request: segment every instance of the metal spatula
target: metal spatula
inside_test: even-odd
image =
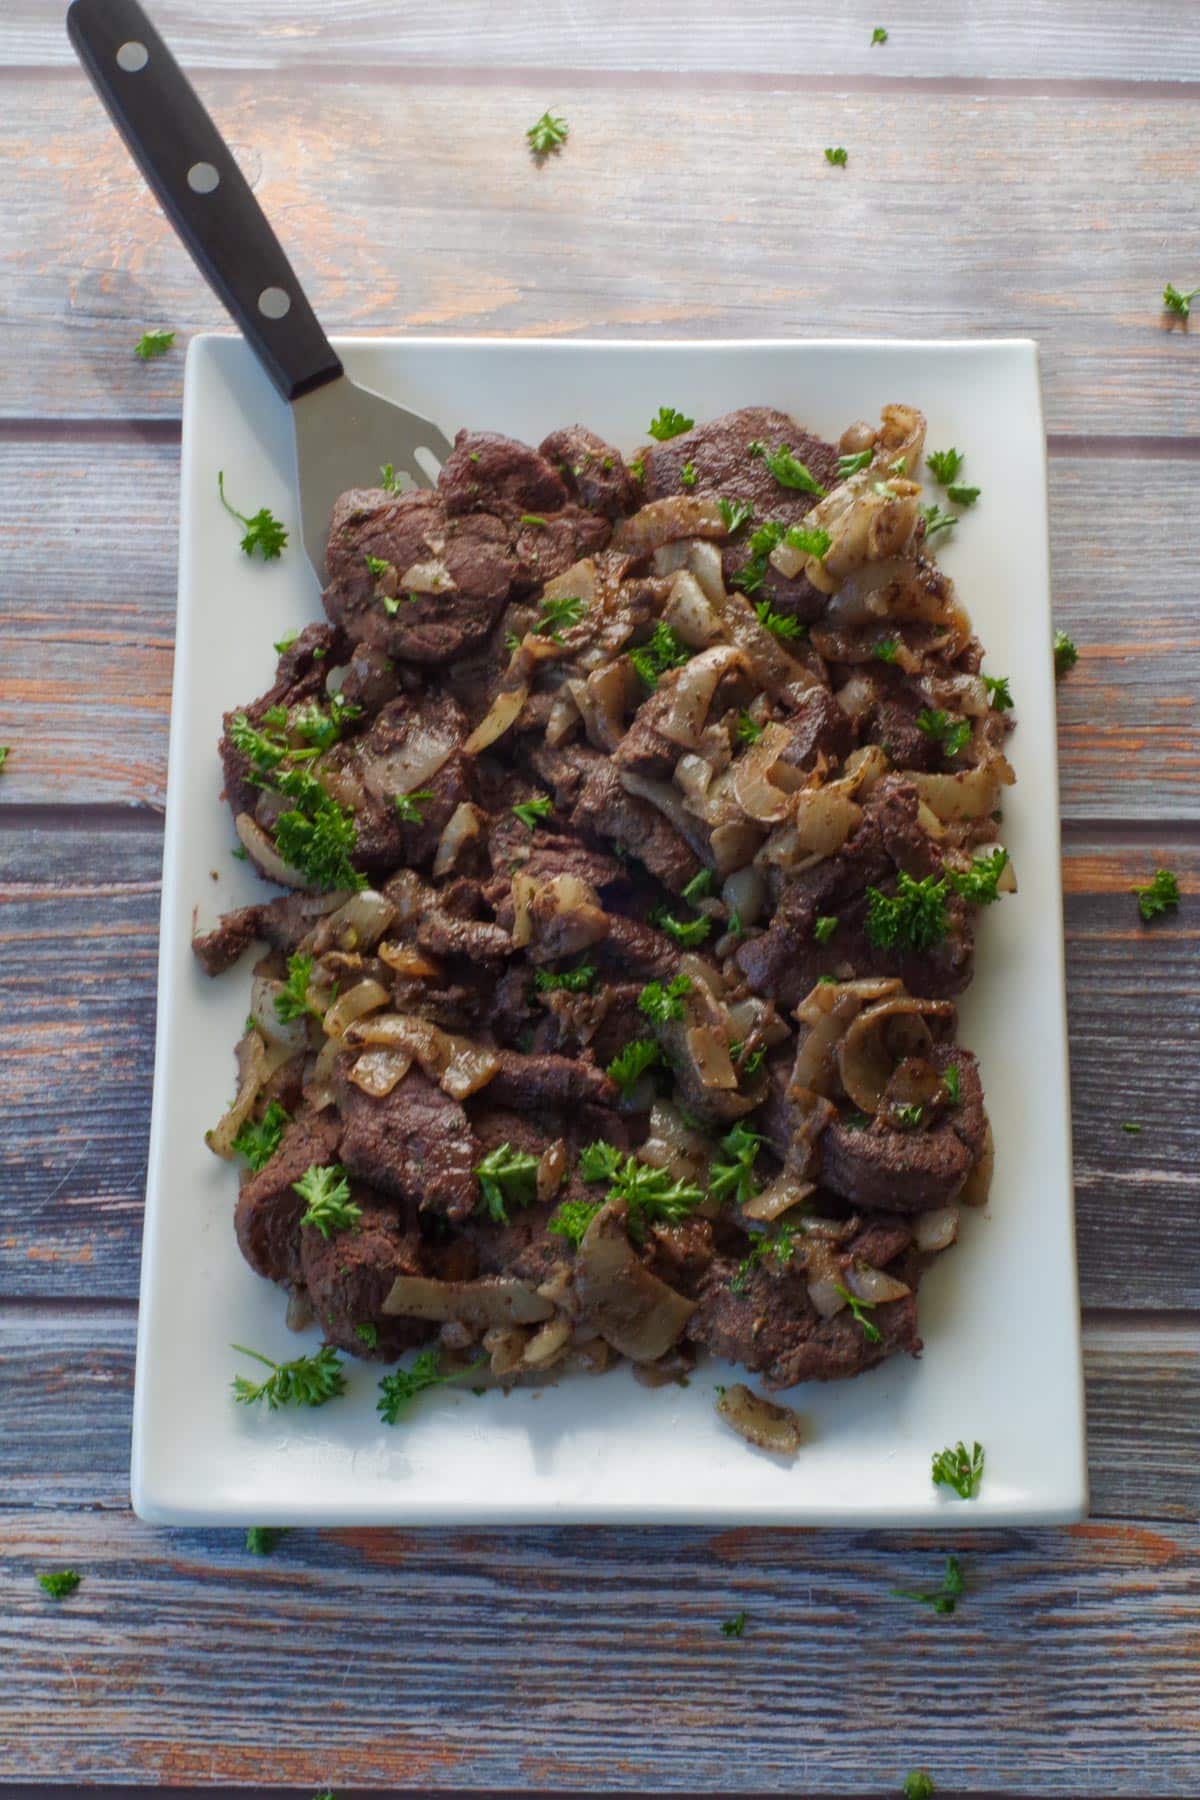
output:
[[[335,500],[348,487],[378,485],[381,465],[391,463],[402,485],[429,486],[451,447],[443,433],[429,421],[351,381],[320,326],[273,231],[226,144],[138,0],[72,0],[67,21],[69,37],[116,126],[183,242],[237,323],[294,416],[303,539],[319,580],[325,581],[325,540]]]

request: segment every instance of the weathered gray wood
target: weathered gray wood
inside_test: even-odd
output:
[[[43,1307],[0,1308],[0,1534],[4,1509],[127,1509],[130,1415],[136,1323],[132,1308],[57,1308],[50,1301]],[[1200,1321],[1157,1323],[1105,1313],[1084,1322],[1092,1517],[1097,1520],[1185,1523],[1200,1516]]]
[[[770,77],[865,74],[882,78],[958,75],[987,78],[1156,80],[1175,82],[1200,79],[1200,56],[1186,5],[1152,0],[1064,0],[1033,7],[1011,0],[981,0],[966,13],[951,0],[928,0],[920,9],[879,7],[873,0],[853,0],[815,18],[775,0],[741,0],[733,20],[685,0],[661,0],[651,9],[629,0],[595,0],[583,12],[568,0],[548,0],[534,11],[498,9],[481,0],[458,0],[449,8],[394,8],[382,0],[259,0],[251,17],[239,0],[160,0],[154,12],[177,55],[192,67],[321,69],[342,63],[400,69],[445,65],[477,69],[761,73]],[[15,65],[67,64],[70,60],[57,8],[43,0],[9,0],[5,26],[4,60]],[[891,34],[886,49],[870,46],[871,29],[884,18]]]
[[[1165,278],[1187,284],[1194,219],[1196,104],[1191,97],[914,91],[901,83],[883,95],[796,83],[627,80],[599,85],[582,74],[475,81],[438,73],[405,83],[360,72],[348,81],[213,72],[201,85],[278,226],[326,324],[339,330],[638,335],[1038,335],[1044,344],[1047,418],[1052,432],[1196,433],[1200,387],[1200,336],[1169,329],[1159,302]],[[172,415],[178,410],[181,357],[143,366],[131,352],[147,323],[187,332],[224,321],[80,80],[48,74],[21,81],[7,148],[21,170],[0,237],[0,417]],[[571,120],[569,150],[540,169],[531,162],[523,130],[551,101]],[[822,148],[841,143],[851,151],[848,169],[829,168]]]
[[[20,1120],[20,1130],[0,1134],[0,1187],[7,1203],[0,1233],[0,1295],[132,1297],[136,1288],[153,1036],[159,839],[113,826],[93,832],[0,832],[0,988],[9,1000],[6,1030],[0,1040],[0,1116]],[[1191,907],[1150,929],[1141,926],[1129,888],[1165,856],[1191,895],[1200,889],[1200,846],[1171,850],[1140,841],[1118,850],[1094,842],[1070,843],[1066,859],[1069,984],[1080,1255],[1085,1304],[1126,1308],[1200,1306],[1200,1133],[1183,1095],[1200,1022],[1194,980],[1196,929]],[[1122,1132],[1124,1121],[1142,1124],[1138,1136]]]
[[[0,742],[14,746],[0,794],[3,803],[118,803],[161,808],[164,800],[176,577],[178,450],[171,443],[82,444],[0,439],[0,518],[6,520],[5,571],[0,599],[6,653],[0,671]],[[1180,523],[1200,516],[1200,461],[1068,456],[1051,461],[1051,506],[1055,616],[1080,644],[1081,663],[1059,694],[1062,802],[1070,819],[1190,819],[1200,817],[1200,747],[1195,718],[1200,661],[1194,597],[1200,590],[1200,540]],[[1154,610],[1130,603],[1143,595]]]
[[[124,1514],[16,1512],[3,1519],[0,1722],[8,1778],[113,1781],[474,1789],[897,1794],[906,1769],[923,1763],[955,1793],[1194,1796],[1199,1742],[1195,1701],[1200,1588],[1192,1528],[1099,1523],[1074,1530],[943,1540],[777,1531],[294,1532],[267,1561],[247,1557],[236,1533],[154,1532]],[[892,1586],[937,1587],[947,1550],[961,1552],[968,1589],[953,1619],[891,1597]],[[86,1578],[74,1598],[53,1608],[34,1584],[37,1570],[66,1563]],[[725,1639],[719,1624],[741,1608],[749,1615],[743,1639]]]

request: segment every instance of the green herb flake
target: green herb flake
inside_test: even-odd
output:
[[[420,1394],[434,1388],[451,1384],[465,1376],[478,1373],[484,1368],[486,1358],[464,1367],[444,1368],[438,1350],[428,1349],[419,1353],[407,1368],[400,1368],[380,1380],[376,1410],[384,1422],[392,1426],[396,1425],[413,1400]]]
[[[843,147],[825,147],[824,156],[827,163],[837,167],[846,167],[848,162],[848,151]]]
[[[728,533],[731,537],[743,526],[753,519],[753,509],[750,503],[741,499],[720,498],[717,503],[719,511]]]
[[[1055,631],[1053,642],[1053,655],[1056,680],[1060,680],[1078,663],[1078,650],[1072,639],[1064,631]]]
[[[694,906],[703,898],[711,895],[714,885],[713,870],[703,867],[682,889],[681,896],[685,901]]]
[[[531,630],[535,635],[548,635],[556,645],[563,643],[562,633],[578,624],[587,608],[584,600],[578,596],[556,596],[542,599],[539,615]]]
[[[695,948],[707,940],[712,930],[712,919],[706,914],[701,914],[692,920],[680,921],[663,906],[655,908],[651,915],[651,923],[669,935],[680,948]]]
[[[893,1597],[909,1599],[930,1607],[939,1616],[947,1616],[954,1613],[965,1586],[960,1563],[956,1557],[947,1557],[941,1587],[933,1591],[919,1591],[895,1589],[890,1590]]]
[[[1200,287],[1185,293],[1177,289],[1169,280],[1164,287],[1162,299],[1164,307],[1175,315],[1186,320],[1190,313],[1191,303],[1200,293]]]
[[[870,42],[872,46],[885,44],[888,40],[889,35],[887,30],[880,26],[876,26],[873,30]]]
[[[710,1164],[708,1182],[710,1196],[721,1203],[732,1201],[742,1206],[759,1191],[754,1174],[755,1166],[763,1140],[761,1135],[740,1121],[720,1140],[717,1152]]]
[[[879,639],[873,647],[873,655],[875,659],[888,664],[896,664],[899,648],[899,639],[893,636]]]
[[[801,639],[807,635],[807,627],[792,614],[782,614],[774,610],[767,598],[754,603],[754,612],[760,624],[774,636],[779,639],[793,641]]]
[[[594,963],[584,961],[571,970],[556,972],[540,969],[535,972],[535,988],[540,992],[563,991],[571,993],[582,993],[589,990],[597,972]]]
[[[733,1617],[722,1622],[720,1629],[723,1636],[727,1638],[741,1638],[744,1634],[748,1616],[745,1610],[741,1610]]]
[[[643,987],[638,999],[639,1010],[652,1020],[661,1023],[682,1019],[684,1015],[684,999],[692,988],[692,982],[686,974],[679,973],[665,986],[656,980]]]
[[[232,1150],[246,1158],[251,1170],[257,1172],[267,1165],[277,1150],[286,1126],[290,1123],[290,1116],[279,1101],[272,1099],[259,1122],[248,1119],[243,1123],[232,1141]]]
[[[664,621],[659,620],[649,641],[629,652],[629,659],[640,679],[651,691],[655,690],[662,675],[671,668],[682,666],[689,660],[692,653],[672,627]]]
[[[576,1199],[563,1202],[549,1220],[547,1228],[550,1232],[567,1240],[574,1248],[578,1249],[593,1219],[602,1209],[603,1202]]]
[[[521,514],[519,523],[523,526],[534,528],[546,528],[548,524],[547,519],[541,515],[530,513]]]
[[[954,447],[943,451],[930,451],[926,456],[926,464],[938,484],[947,487],[955,481],[965,457]]]
[[[434,798],[432,790],[423,789],[393,796],[393,805],[402,823],[420,825],[424,823],[423,806]]]
[[[895,891],[890,896],[872,885],[867,888],[868,909],[864,927],[869,940],[877,948],[902,948],[925,951],[943,941],[947,934],[949,924],[946,906],[946,881],[930,875],[919,881],[900,870]]]
[[[240,1375],[235,1376],[233,1384],[236,1402],[249,1405],[265,1400],[271,1412],[284,1405],[320,1406],[347,1391],[342,1363],[331,1345],[323,1345],[316,1354],[281,1364],[247,1347],[234,1344],[233,1349],[272,1369],[272,1374],[257,1384]]]
[[[953,1448],[946,1448],[932,1456],[932,1480],[935,1485],[948,1486],[964,1500],[976,1497],[983,1477],[985,1452],[977,1441],[969,1453],[963,1442],[959,1441]]]
[[[144,333],[135,348],[135,355],[143,361],[149,361],[165,355],[174,347],[177,333],[173,330],[151,330]]]
[[[981,492],[980,487],[955,484],[948,487],[947,494],[950,501],[956,505],[966,508],[972,507],[979,499]]]
[[[951,1103],[956,1106],[961,1103],[961,1094],[960,1073],[957,1065],[949,1064],[942,1075],[942,1086]]]
[[[779,484],[787,489],[811,494],[819,498],[824,497],[826,490],[822,488],[805,465],[797,459],[788,445],[781,445],[775,451],[765,454],[764,459],[766,466]]]
[[[883,1337],[877,1326],[866,1316],[868,1311],[873,1310],[877,1303],[863,1300],[854,1294],[842,1284],[834,1282],[834,1290],[850,1311],[854,1320],[859,1326],[866,1341],[873,1344],[882,1343]]]
[[[379,1333],[377,1324],[372,1321],[365,1321],[355,1326],[355,1337],[371,1350],[377,1349],[379,1341]]]
[[[938,744],[944,756],[949,760],[966,748],[971,738],[971,722],[965,718],[954,720],[943,710],[922,709],[917,715],[916,723],[919,730]]]
[[[361,1207],[351,1201],[347,1171],[339,1164],[325,1166],[312,1164],[298,1181],[292,1184],[295,1192],[306,1202],[306,1210],[300,1220],[301,1226],[312,1225],[327,1242],[335,1232],[355,1228],[361,1216]]]
[[[285,1528],[258,1527],[249,1527],[245,1535],[245,1548],[251,1554],[261,1556],[269,1556],[286,1533]]]
[[[838,915],[824,915],[816,918],[813,928],[813,936],[815,941],[821,944],[827,943],[837,929],[838,921]]]
[[[479,1182],[483,1205],[494,1223],[508,1224],[507,1203],[523,1207],[531,1205],[536,1198],[536,1179],[539,1159],[530,1153],[517,1150],[506,1141],[488,1153],[474,1169]]]
[[[1146,886],[1136,887],[1131,891],[1137,896],[1139,912],[1143,922],[1148,923],[1168,910],[1178,908],[1181,897],[1177,877],[1169,870],[1161,868],[1155,870],[1151,880]]]
[[[64,1569],[39,1573],[37,1580],[44,1592],[53,1600],[62,1600],[73,1594],[81,1584],[82,1576],[73,1569]]]
[[[552,816],[554,809],[554,801],[546,794],[539,794],[526,801],[512,805],[511,811],[531,832],[538,823]]]
[[[680,472],[680,483],[683,488],[690,491],[696,488],[698,481],[698,474],[694,462],[689,461],[682,468]]]
[[[648,426],[648,434],[657,441],[664,442],[691,430],[696,421],[671,406],[660,406],[658,413]]]
[[[536,159],[543,159],[550,154],[559,152],[569,136],[569,126],[564,118],[552,114],[547,110],[525,133],[531,152]]]
[[[799,525],[788,528],[784,535],[783,542],[807,556],[819,560],[827,553],[833,541],[830,533],[820,528],[811,528]]]
[[[648,1037],[631,1041],[609,1064],[606,1071],[609,1077],[619,1085],[623,1098],[627,1098],[641,1077],[662,1062],[662,1054],[656,1041]]]
[[[927,1770],[922,1768],[908,1772],[903,1785],[904,1800],[933,1800],[934,1784]]]
[[[764,727],[757,722],[748,711],[743,710],[738,716],[735,732],[738,741],[748,744],[753,744],[762,738]]]
[[[279,559],[288,541],[288,532],[269,510],[264,508],[249,517],[240,513],[225,497],[223,471],[219,471],[218,480],[219,495],[225,510],[245,528],[239,545],[247,557],[259,553],[265,561]]]
[[[1010,677],[996,678],[984,675],[983,680],[990,705],[998,712],[1011,710],[1014,704],[1010,688]]]

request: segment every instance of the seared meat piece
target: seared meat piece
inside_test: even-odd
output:
[[[851,1258],[881,1271],[904,1254],[912,1246],[913,1238],[911,1230],[901,1219],[882,1217],[864,1219],[862,1230],[848,1243],[847,1250]]]
[[[655,927],[638,919],[618,914],[611,914],[609,933],[588,952],[597,964],[605,980],[637,977],[642,983],[671,977],[677,971],[679,952],[671,939]]]
[[[749,1271],[736,1294],[730,1287],[739,1271],[737,1263],[718,1258],[701,1288],[698,1307],[688,1326],[688,1338],[764,1377],[768,1388],[786,1388],[802,1381],[848,1378],[873,1367],[897,1351],[920,1353],[915,1295],[876,1306],[868,1316],[882,1339],[871,1342],[847,1307],[827,1320],[818,1314],[808,1296],[805,1278],[765,1261]]]
[[[579,424],[551,433],[539,447],[539,454],[556,468],[573,497],[588,510],[613,519],[633,510],[637,503],[637,489],[620,453]]]
[[[828,1126],[819,1140],[821,1180],[831,1190],[857,1207],[888,1213],[913,1214],[946,1206],[955,1200],[984,1149],[986,1122],[976,1060],[970,1052],[955,1047],[937,1046],[928,1059],[941,1070],[953,1062],[959,1070],[960,1104],[941,1114],[929,1128],[894,1129],[881,1114],[864,1127],[856,1127],[839,1118]]]
[[[501,1050],[500,1069],[484,1091],[492,1104],[525,1110],[532,1108],[570,1108],[587,1103],[610,1107],[617,1099],[617,1087],[591,1060],[553,1055],[524,1055],[512,1050]]]
[[[375,645],[360,643],[355,645],[342,680],[341,691],[347,703],[360,707],[368,714],[376,714],[399,693],[400,680],[393,660]]]
[[[657,1225],[647,1235],[647,1263],[652,1272],[673,1289],[691,1299],[697,1299],[714,1258],[713,1227],[707,1219],[694,1216],[674,1225]]]
[[[395,496],[380,490],[353,490],[341,497],[335,509],[327,553],[329,581],[322,598],[328,616],[353,639],[409,662],[436,666],[458,656],[487,637],[500,613],[518,572],[506,526],[485,514],[450,521],[439,494],[423,490]],[[404,585],[405,574],[423,565],[441,565],[448,585],[440,593],[415,593]],[[382,574],[368,566],[368,557],[388,566]]]
[[[916,685],[899,670],[884,666],[871,668],[871,680],[878,697],[876,703],[866,716],[863,733],[864,741],[881,744],[896,769],[927,771],[943,768],[944,763],[937,740],[919,728],[917,722],[918,715],[929,708],[929,702]]]
[[[557,1053],[574,1056],[589,1049],[603,1068],[632,1040],[645,1034],[646,1018],[637,1008],[642,982],[598,981],[594,992],[575,993],[559,990],[537,992],[536,999],[545,1012],[535,1031],[531,1048],[534,1053]]]
[[[383,1203],[366,1188],[352,1187],[352,1201],[361,1207],[361,1216],[353,1227],[332,1234],[328,1240],[313,1226],[303,1228],[301,1250],[303,1278],[313,1310],[327,1343],[358,1357],[394,1361],[408,1349],[429,1340],[436,1328],[426,1322],[384,1315],[381,1307],[398,1275],[423,1273],[420,1235],[413,1217]]]
[[[386,705],[362,737],[335,746],[323,760],[319,771],[331,792],[353,811],[357,842],[353,859],[357,867],[373,872],[431,863],[444,827],[459,804],[470,798],[470,764],[460,748],[468,733],[466,717],[448,694],[418,698],[401,695]],[[405,772],[421,755],[426,744],[451,751],[435,773],[413,784]],[[417,818],[404,820],[395,802],[414,785],[428,797],[414,803]]]
[[[546,514],[558,511],[568,503],[568,487],[546,456],[518,441],[498,433],[458,431],[454,449],[442,468],[436,489],[448,515],[461,515],[481,512],[501,514],[522,513]]]
[[[751,446],[761,444],[771,453],[786,444],[823,489],[836,484],[837,448],[809,434],[789,416],[772,408],[748,407],[722,416],[644,452],[646,500],[682,491],[681,472],[690,462],[697,476],[693,492],[716,492],[727,498],[746,500],[753,506],[753,520],[723,552],[726,582],[750,559],[746,541],[756,527],[773,520],[790,526],[801,522],[818,497],[778,483],[761,455],[752,454]],[[802,576],[790,581],[768,564],[763,584],[755,590],[754,599],[769,599],[774,610],[790,613],[807,622],[820,617],[829,601]]]
[[[610,521],[573,503],[557,512],[523,515],[541,522],[534,524],[517,520],[514,526],[514,553],[519,567],[514,593],[529,590],[558,576],[578,562],[604,548],[611,533]]]
[[[684,750],[682,746],[663,735],[658,725],[674,703],[674,691],[678,684],[682,670],[672,669],[660,675],[656,689],[643,700],[613,756],[613,761],[619,769],[627,769],[650,780],[669,780]]]
[[[474,1206],[479,1191],[474,1171],[480,1157],[479,1146],[463,1108],[414,1067],[385,1098],[370,1098],[347,1078],[345,1058],[337,1069],[336,1092],[344,1126],[342,1160],[351,1173],[387,1195],[417,1202],[423,1210],[441,1213],[453,1220],[465,1218]]]
[[[620,845],[674,893],[679,893],[700,870],[700,861],[663,814],[649,802],[624,791],[616,766],[606,759],[600,759],[585,781],[571,817],[572,825],[590,836],[604,837]]]
[[[322,624],[306,626],[291,646],[280,654],[274,683],[267,692],[244,708],[234,709],[225,715],[219,750],[223,771],[225,796],[235,817],[242,812],[254,813],[262,790],[253,778],[250,758],[235,747],[230,736],[231,721],[243,711],[252,726],[261,726],[264,715],[277,705],[289,708],[325,701],[327,675],[347,646],[341,634]]]
[[[498,885],[489,891],[499,910],[505,894],[509,892],[511,875],[519,869],[538,882],[569,874],[592,886],[606,901],[626,898],[632,885],[628,869],[616,858],[581,843],[577,838],[556,832],[549,821],[534,832],[507,811],[492,819],[488,835],[488,851]]]
[[[848,756],[854,744],[854,731],[849,717],[826,687],[814,687],[807,691],[795,712],[786,719],[791,739],[780,759],[783,763],[805,770],[812,769],[820,757],[834,769]]]
[[[261,1170],[245,1179],[240,1191],[235,1214],[235,1230],[244,1258],[257,1273],[276,1282],[297,1281],[300,1277],[300,1219],[307,1206],[292,1186],[313,1165],[325,1166],[337,1162],[342,1123],[334,1113],[328,1111],[297,1118],[285,1130],[274,1156]]]
[[[561,1197],[561,1193],[548,1202],[526,1206],[508,1203],[509,1223],[494,1222],[482,1208],[476,1211],[465,1225],[463,1235],[473,1249],[480,1275],[504,1273],[538,1284],[548,1280],[556,1267],[569,1261],[570,1253],[564,1238],[547,1230]],[[476,1105],[473,1126],[484,1155],[507,1144],[515,1151],[539,1157],[554,1136],[553,1126],[534,1121],[527,1115],[488,1104],[486,1089]]]
[[[222,917],[215,928],[192,939],[192,951],[208,975],[216,975],[233,965],[252,943],[264,942],[289,955],[336,906],[328,897],[296,893],[234,911]]]

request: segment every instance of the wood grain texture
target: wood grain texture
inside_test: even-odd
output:
[[[953,1792],[1193,1796],[1200,1738],[1194,1702],[1200,1586],[1191,1527],[1099,1522],[1067,1532],[1017,1532],[942,1541],[790,1531],[293,1532],[266,1561],[247,1556],[236,1533],[154,1532],[124,1514],[17,1511],[0,1518],[1,1736],[8,1779],[160,1782],[474,1789],[896,1794],[907,1768],[924,1764]],[[947,1552],[961,1551],[968,1591],[952,1619],[889,1596],[892,1586],[937,1587]],[[66,1563],[85,1576],[77,1595],[53,1609],[34,1583],[37,1570]],[[719,1624],[741,1608],[749,1615],[743,1639],[724,1639]]]
[[[178,450],[171,444],[0,440],[0,549],[6,568],[0,603],[6,650],[0,673],[0,743],[13,745],[0,803],[84,803],[163,807],[174,629],[178,512]],[[1200,539],[1181,523],[1200,516],[1200,461],[1073,457],[1052,460],[1050,492],[1055,617],[1080,645],[1081,663],[1059,692],[1062,806],[1069,820],[1200,819],[1200,743],[1196,696],[1200,688]],[[236,557],[236,532],[230,531],[229,554]]]
[[[1192,434],[1200,430],[1200,333],[1171,328],[1159,305],[1164,279],[1185,280],[1193,235],[1198,106],[1193,99],[922,92],[903,86],[880,94],[759,82],[597,85],[571,73],[547,82],[516,72],[483,83],[437,76],[401,84],[364,73],[309,85],[279,74],[210,74],[203,92],[257,187],[327,327],[338,330],[633,335],[1037,335],[1043,343],[1048,427],[1060,433]],[[145,326],[168,324],[185,334],[224,320],[157,210],[83,80],[47,74],[22,80],[0,126],[0,158],[20,169],[0,242],[0,418],[172,416],[179,411],[180,356],[143,366],[131,353]],[[535,168],[522,132],[551,99],[572,122],[568,152]],[[836,143],[851,149],[848,169],[827,167],[821,151]]]
[[[158,0],[154,15],[177,56],[195,68],[326,68],[344,63],[401,70],[447,65],[530,71],[577,70],[786,74],[868,74],[877,78],[960,76],[1041,80],[1200,81],[1200,51],[1186,5],[1150,0],[1062,0],[1034,9],[1016,0],[976,0],[967,13],[952,0],[927,0],[918,8],[879,8],[876,0],[851,0],[814,18],[774,0],[738,0],[735,30],[726,14],[683,0],[661,0],[651,9],[630,0],[592,0],[585,10],[567,0],[546,0],[535,10],[495,8],[484,0],[459,0],[440,8],[397,8],[381,0],[258,0],[251,16],[240,0]],[[68,65],[71,60],[57,9],[43,0],[8,0],[3,57],[11,65]],[[871,31],[885,17],[891,34],[885,50],[870,45]]]
[[[127,1509],[135,1324],[132,1309],[83,1306],[76,1310],[6,1308],[0,1302],[0,1440],[6,1448],[0,1467],[0,1545],[6,1509]],[[1092,1518],[1182,1524],[1200,1519],[1200,1322],[1153,1323],[1104,1312],[1084,1323]],[[87,1418],[87,1433],[79,1432],[79,1419]]]
[[[136,1294],[152,1056],[160,845],[156,834],[109,828],[91,833],[0,832],[0,988],[9,998],[8,1026],[0,1042],[0,1115],[23,1120],[21,1133],[0,1134],[0,1187],[8,1202],[0,1232],[0,1296],[87,1295],[120,1298]],[[1184,1071],[1191,1065],[1200,1013],[1195,954],[1197,928],[1190,896],[1200,891],[1200,846],[1161,852],[1142,842],[1118,851],[1091,843],[1071,844],[1066,855],[1068,963],[1080,1256],[1085,1305],[1178,1308],[1200,1304],[1200,1131],[1168,1070]],[[1164,854],[1178,871],[1189,900],[1176,918],[1144,928],[1129,890]],[[1121,1131],[1126,1120],[1142,1124],[1138,1136]]]

